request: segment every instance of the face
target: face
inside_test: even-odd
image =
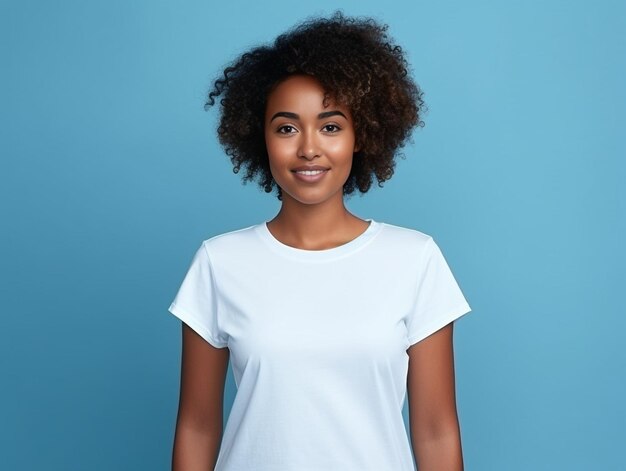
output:
[[[300,75],[293,75],[281,82],[268,96],[265,118],[265,139],[269,160],[270,169],[274,179],[282,190],[283,203],[293,200],[303,204],[318,204],[332,199],[343,200],[343,187],[351,171],[353,155],[355,151],[355,135],[351,114],[346,107],[337,105],[331,99],[324,108],[324,90],[319,82],[313,77]],[[308,172],[298,172],[309,168]]]

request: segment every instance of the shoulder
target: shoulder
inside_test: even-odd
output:
[[[258,224],[248,226],[217,234],[203,240],[202,245],[206,251],[212,255],[218,253],[223,254],[236,253],[245,253],[247,249],[252,247],[257,239],[256,232],[258,228]]]
[[[384,243],[393,246],[403,249],[412,248],[421,251],[427,248],[433,242],[433,237],[429,234],[414,228],[381,222],[383,229],[381,232],[381,236]]]
[[[415,263],[425,259],[432,249],[433,239],[431,235],[416,228],[397,225],[385,222],[379,222],[381,227],[376,236],[373,244],[371,245],[373,253],[380,257],[381,263],[392,265],[396,269],[403,266],[410,267],[414,267]]]

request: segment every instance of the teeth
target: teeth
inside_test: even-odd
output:
[[[315,170],[313,171],[297,171],[296,173],[307,175],[316,175],[324,172],[326,170]]]

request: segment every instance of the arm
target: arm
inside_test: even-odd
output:
[[[450,323],[441,329],[408,348],[409,360],[409,368],[407,382],[409,405],[410,433],[414,456],[420,471],[463,471],[463,463],[459,424],[456,409],[453,343],[453,323]]]
[[[222,435],[223,417],[223,394],[229,356],[229,348],[215,348],[183,322],[182,327],[182,349],[180,395],[172,458],[172,471],[213,470],[216,463]]]

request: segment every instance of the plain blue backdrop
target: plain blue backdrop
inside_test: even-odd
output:
[[[437,239],[473,310],[455,325],[457,396],[466,470],[623,470],[626,433],[625,276],[625,126],[626,10],[623,2],[541,1],[343,2],[121,2],[1,1],[0,12],[1,289],[4,304],[0,334],[0,453],[3,470],[169,470],[179,385],[181,323],[167,311],[199,243],[208,237],[273,218],[280,203],[253,183],[242,185],[214,135],[217,110],[203,111],[205,92],[223,66],[246,48],[267,41],[309,15],[328,14],[340,7],[349,15],[371,15],[390,25],[390,34],[405,48],[429,109],[391,180],[362,197],[357,193],[346,204],[357,215],[421,230]],[[225,414],[229,412],[236,389],[229,370]]]

